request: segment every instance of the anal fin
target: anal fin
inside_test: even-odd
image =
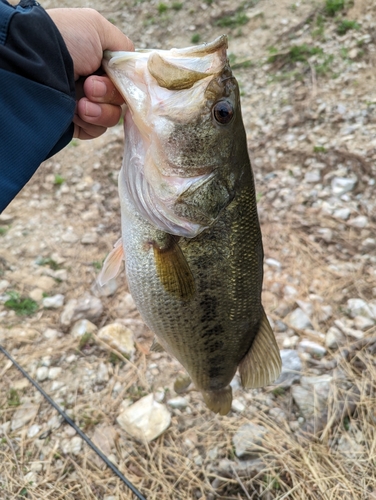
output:
[[[221,415],[226,415],[230,411],[232,403],[232,389],[230,384],[222,389],[217,390],[201,391],[205,402],[208,408],[215,413],[219,413]]]
[[[174,390],[177,394],[181,394],[185,392],[188,388],[191,383],[191,378],[187,375],[181,375],[176,378],[176,379],[174,383]]]
[[[268,385],[274,381],[279,377],[281,371],[282,365],[279,349],[275,337],[268,320],[264,311],[263,312],[259,330],[252,344],[250,349],[241,362],[239,368],[242,386],[246,389],[262,387]]]

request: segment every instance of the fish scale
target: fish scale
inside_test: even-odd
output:
[[[139,55],[131,53],[109,53],[104,65],[107,72],[125,98],[129,107],[125,120],[125,155],[119,178],[122,224],[121,250],[118,244],[105,262],[101,277],[103,283],[119,269],[123,251],[126,257],[126,271],[129,289],[146,324],[157,335],[151,349],[158,350],[163,348],[180,362],[212,411],[225,415],[230,410],[232,398],[230,383],[238,368],[244,388],[264,386],[279,376],[281,365],[278,347],[261,303],[263,272],[263,253],[261,233],[258,219],[253,175],[247,149],[247,142],[240,109],[239,89],[230,69],[226,55],[227,38],[221,37],[212,43],[189,49],[165,51],[143,51]],[[207,68],[201,62],[199,71],[194,71],[192,58],[198,59],[206,56]],[[127,90],[137,84],[144,94]],[[158,105],[152,105],[153,95],[160,95]],[[200,96],[200,100],[192,100],[192,96]]]

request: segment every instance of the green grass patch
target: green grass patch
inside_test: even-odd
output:
[[[247,24],[249,20],[249,17],[243,12],[239,11],[232,15],[230,15],[224,16],[216,21],[216,25],[223,28],[228,28],[232,29]]]
[[[165,13],[168,9],[168,6],[167,5],[163,3],[159,3],[157,9],[158,9],[158,13],[161,14]]]
[[[1,236],[5,235],[8,229],[9,228],[0,227],[0,236]]]
[[[326,0],[325,5],[325,11],[328,16],[334,17],[337,13],[345,8],[345,0]]]
[[[49,257],[45,258],[38,259],[37,264],[37,265],[42,266],[47,266],[51,268],[52,270],[56,270],[60,269],[60,267],[58,263],[56,261]]]
[[[172,9],[178,11],[182,9],[183,5],[183,3],[181,2],[176,2],[172,3]]]
[[[344,19],[339,23],[337,28],[337,32],[339,35],[343,35],[347,33],[350,30],[359,30],[361,26],[355,21]]]
[[[30,315],[36,312],[38,308],[38,304],[33,300],[29,298],[21,297],[18,292],[11,291],[6,294],[10,297],[4,304],[4,306],[15,311],[17,315],[21,316],[25,316]]]
[[[199,34],[196,33],[192,35],[191,39],[191,43],[192,43],[196,44],[200,42],[200,38],[201,38]]]
[[[92,334],[88,332],[86,332],[80,337],[79,344],[79,350],[83,350],[86,346],[89,346],[93,344],[93,341]]]
[[[61,185],[65,182],[65,178],[64,178],[58,174],[56,175],[55,176],[54,181],[54,185],[58,185],[57,186]]]
[[[21,404],[19,395],[17,390],[13,388],[11,388],[7,396],[7,403],[9,407],[16,407],[20,405]]]
[[[314,146],[313,151],[316,153],[326,153],[327,151],[325,147],[321,146]]]

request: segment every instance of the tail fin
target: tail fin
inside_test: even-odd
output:
[[[218,390],[206,391],[202,391],[202,394],[207,407],[215,413],[219,413],[221,415],[226,415],[230,411],[232,402],[232,390],[231,386],[226,386],[225,388]]]

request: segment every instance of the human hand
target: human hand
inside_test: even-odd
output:
[[[47,12],[59,30],[63,38],[73,60],[75,80],[88,76],[84,83],[83,88],[85,96],[78,100],[73,121],[75,126],[74,137],[82,139],[91,139],[102,135],[108,127],[118,123],[121,113],[121,105],[125,102],[108,77],[94,75],[92,74],[100,68],[104,50],[123,51],[133,51],[134,47],[132,42],[117,28],[96,11],[88,8],[59,8],[47,10]]]

